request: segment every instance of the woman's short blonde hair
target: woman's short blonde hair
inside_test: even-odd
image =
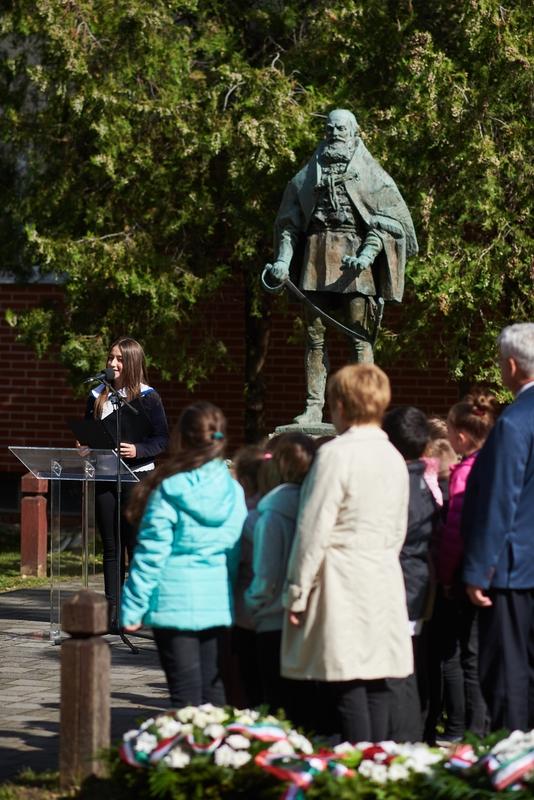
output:
[[[375,423],[380,424],[391,399],[390,383],[387,376],[380,368],[373,364],[356,364],[346,366],[337,371],[329,380],[327,391],[328,400],[331,407],[339,402],[346,420],[352,424],[364,424]]]

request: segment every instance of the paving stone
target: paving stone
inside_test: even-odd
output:
[[[59,692],[61,647],[52,645],[49,639],[49,591],[41,589],[25,589],[0,595],[0,665],[0,780],[11,777],[27,766],[37,771],[57,768],[59,744]],[[138,720],[169,707],[166,684],[159,662],[154,642],[150,639],[132,637],[133,644],[139,648],[139,655],[133,655],[118,637],[108,635],[112,658],[111,687],[111,729],[112,741],[118,740],[123,732],[135,725]]]

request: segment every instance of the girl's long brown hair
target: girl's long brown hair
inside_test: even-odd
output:
[[[309,470],[317,449],[315,441],[308,435],[298,432],[287,432],[274,437],[268,444],[262,465],[259,472],[258,479],[259,492],[263,496],[282,483],[292,483],[301,484]]]
[[[492,392],[476,387],[458,403],[451,408],[448,415],[448,420],[454,429],[465,432],[472,439],[474,444],[480,446],[484,443],[500,412],[500,406]]]
[[[223,458],[226,447],[226,420],[223,413],[218,407],[207,401],[200,401],[183,410],[171,434],[168,455],[164,461],[134,488],[126,515],[131,522],[136,523],[141,519],[149,495],[162,481],[174,474],[193,470],[216,458]]]
[[[123,360],[123,386],[126,392],[126,397],[127,401],[131,401],[141,393],[141,383],[148,383],[145,355],[142,346],[135,340],[129,337],[120,337],[111,344],[108,353],[108,364],[112,349],[117,346],[121,353]],[[94,416],[97,420],[101,417],[103,406],[108,398],[109,390],[107,385],[96,400],[94,408]]]

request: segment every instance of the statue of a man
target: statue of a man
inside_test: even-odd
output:
[[[371,333],[375,327],[379,299],[398,302],[402,300],[406,259],[417,252],[417,242],[410,213],[395,183],[373,158],[359,137],[359,128],[355,116],[349,110],[337,109],[328,114],[325,137],[309,162],[287,185],[275,223],[275,259],[270,273],[279,280],[287,279],[292,260],[298,260],[298,287],[322,310],[340,310],[349,329],[364,336],[365,341],[354,340],[354,361],[373,362]],[[294,421],[300,424],[311,425],[321,423],[328,366],[324,321],[319,316],[306,307],[306,343],[305,364],[307,387],[306,409]],[[303,247],[302,261],[297,246],[302,239]]]

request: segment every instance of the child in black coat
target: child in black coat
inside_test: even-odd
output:
[[[389,412],[384,419],[383,428],[392,443],[405,458],[409,474],[410,489],[407,531],[406,538],[400,554],[400,560],[405,582],[408,612],[414,650],[415,673],[407,678],[388,680],[391,695],[391,716],[390,737],[397,741],[418,741],[422,739],[428,694],[427,684],[425,620],[429,619],[433,593],[433,573],[430,560],[430,548],[440,517],[440,508],[424,478],[425,464],[422,458],[430,438],[430,432],[426,415],[416,407],[407,406],[397,408]]]

